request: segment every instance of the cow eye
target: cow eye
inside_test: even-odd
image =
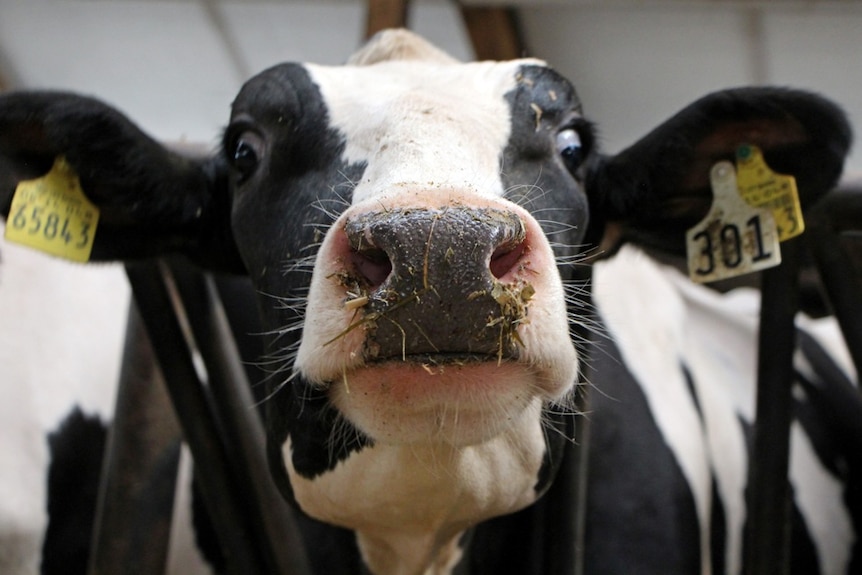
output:
[[[569,170],[573,172],[578,169],[584,159],[584,148],[579,134],[574,128],[567,128],[557,133],[556,138],[556,148]]]
[[[234,167],[240,173],[242,180],[251,176],[259,163],[263,150],[263,141],[261,137],[251,132],[245,132],[236,139],[233,144],[231,154],[231,161]]]

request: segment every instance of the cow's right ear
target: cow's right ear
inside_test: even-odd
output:
[[[243,267],[230,231],[229,169],[219,157],[193,157],[167,148],[147,135],[116,109],[94,99],[73,94],[54,92],[16,92],[0,96],[0,213],[7,218],[16,187],[21,181],[40,177],[49,171],[57,158],[63,156],[78,176],[84,193],[99,209],[99,220],[91,255],[91,261],[127,260],[183,252],[205,267],[228,271],[242,271]]]
[[[591,166],[586,188],[590,198],[591,220],[588,242],[598,244],[601,237],[609,250],[624,241],[632,241],[670,254],[685,255],[685,232],[705,217],[713,202],[709,177],[711,166],[720,161],[734,161],[737,148],[742,144],[751,144],[761,148],[766,163],[773,171],[795,177],[803,210],[830,190],[838,180],[852,140],[851,129],[844,112],[832,102],[818,95],[804,91],[769,87],[752,87],[724,90],[710,94],[689,105],[628,148],[615,155],[601,158]]]

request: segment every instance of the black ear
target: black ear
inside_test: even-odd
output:
[[[795,176],[804,209],[830,190],[838,180],[852,139],[850,127],[843,111],[826,99],[808,92],[777,88],[741,88],[716,92],[691,104],[636,143],[615,156],[602,158],[593,166],[587,181],[593,223],[588,238],[598,244],[609,223],[619,236],[617,241],[633,241],[674,254],[683,254],[685,249],[685,231],[706,216],[712,201],[709,174],[711,166],[722,160],[734,161],[736,148],[744,143],[760,146],[766,162],[774,172]]]
[[[227,168],[219,158],[188,157],[168,149],[148,136],[118,111],[94,99],[72,94],[53,92],[18,92],[0,96],[0,211],[4,218],[8,215],[14,191],[20,181],[38,177],[48,172],[58,156],[63,156],[79,176],[84,194],[101,210],[91,260],[133,259],[175,252],[185,253],[207,267],[235,271],[243,269],[230,232],[230,205]]]

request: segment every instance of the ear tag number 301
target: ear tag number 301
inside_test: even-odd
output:
[[[79,262],[89,261],[99,216],[98,208],[87,199],[81,188],[77,175],[62,156],[57,158],[50,172],[40,178],[19,182],[13,197],[4,236],[8,241],[28,246],[52,255]]]
[[[753,207],[741,198],[738,191],[735,171],[732,163],[724,161],[714,165],[710,174],[711,185],[713,193],[713,203],[707,216],[695,226],[686,232],[686,240],[690,278],[698,282],[708,282],[735,277],[779,265],[781,261],[778,233],[772,212],[768,209]]]

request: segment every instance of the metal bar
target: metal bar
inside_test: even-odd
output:
[[[210,25],[220,41],[226,56],[236,74],[234,78],[240,85],[253,75],[255,71],[249,63],[242,49],[239,39],[230,26],[224,3],[219,0],[198,0],[201,7]]]
[[[567,423],[565,433],[574,440],[567,443],[563,452],[563,459],[553,484],[545,497],[552,498],[553,504],[549,506],[543,532],[553,534],[543,540],[544,551],[541,555],[545,563],[543,574],[548,575],[566,574],[571,575],[582,575],[584,567],[584,549],[588,447],[589,443],[589,419],[582,415],[587,407],[587,389],[584,385],[578,389],[576,399],[576,412]]]
[[[829,228],[839,233],[846,232],[859,232],[862,225],[862,185],[856,185],[848,184],[832,192],[817,202],[810,211],[806,212],[806,222],[816,219],[828,224]]]
[[[827,213],[817,213],[812,217],[807,217],[806,234],[824,288],[858,374],[862,374],[862,298],[860,298],[860,282],[852,260],[841,245],[838,231],[834,227],[835,219],[829,217],[834,209]],[[856,200],[862,198],[862,194],[857,194]],[[856,229],[862,226],[861,218]],[[835,206],[840,211],[841,202]]]
[[[461,14],[471,40],[476,60],[510,60],[525,57],[527,50],[518,23],[516,9],[508,7],[469,6],[461,5]]]
[[[301,537],[288,505],[276,488],[269,473],[265,448],[265,436],[262,422],[255,408],[255,402],[223,308],[213,280],[196,270],[173,263],[170,267],[197,346],[207,370],[209,388],[230,464],[230,470],[242,496],[244,505],[256,519],[252,525],[256,542],[265,549],[269,573],[305,575],[310,572]]]
[[[172,409],[164,382],[154,360],[153,351],[136,307],[133,303],[130,307],[114,421],[110,429],[103,472],[88,574],[93,575],[105,574],[158,575],[164,573],[168,553],[175,488],[181,441],[181,433]]]
[[[793,355],[795,347],[795,315],[798,309],[798,281],[800,237],[782,243],[782,265],[763,272],[757,376],[758,380],[756,414],[753,442],[749,462],[747,539],[746,552],[746,575],[780,575],[789,573],[790,528],[790,497],[788,475],[793,369]]]
[[[196,480],[213,521],[215,532],[225,552],[229,573],[243,575],[269,572],[254,539],[253,519],[249,517],[244,508],[241,494],[232,480],[227,456],[203,386],[192,361],[192,351],[177,317],[164,272],[158,262],[147,261],[127,264],[126,269],[135,298],[161,368],[185,438],[190,448],[198,471]]]
[[[2,49],[0,49],[0,93],[13,90],[21,86],[20,76],[12,63],[12,61]]]
[[[586,414],[590,413],[589,385],[580,385],[577,391],[575,429],[574,443],[569,447],[568,457],[572,457],[575,476],[573,480],[574,506],[572,520],[574,524],[573,550],[574,556],[573,575],[584,575],[587,496],[591,427],[589,418]],[[591,377],[587,376],[582,381],[591,381]]]

